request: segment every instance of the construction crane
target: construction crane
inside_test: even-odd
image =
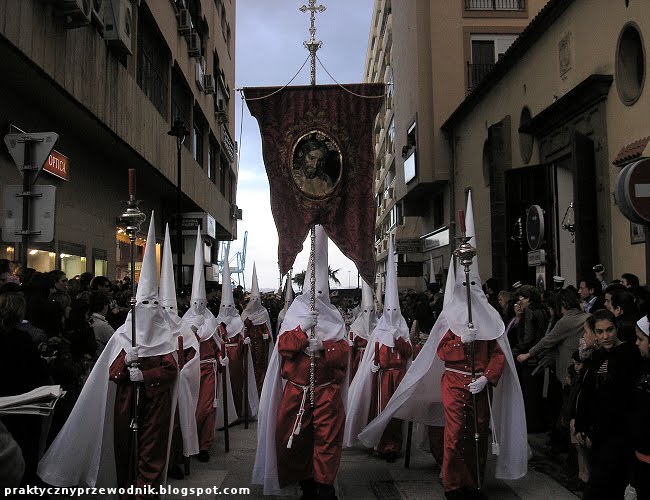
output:
[[[237,284],[246,289],[244,272],[245,268],[247,241],[247,237],[248,231],[245,231],[244,234],[242,250],[232,255],[229,253],[229,263],[231,278],[236,275],[237,277]],[[223,257],[230,248],[231,241],[222,241],[219,256],[222,260],[218,260],[219,270],[221,277],[223,274]]]

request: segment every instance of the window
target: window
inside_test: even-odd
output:
[[[163,117],[167,119],[168,107],[169,65],[170,53],[151,16],[147,9],[141,9],[138,18],[138,24],[137,76],[137,84]]]
[[[623,29],[619,37],[616,55],[616,77],[618,93],[623,103],[629,106],[635,103],[639,98],[643,89],[645,77],[645,62],[644,45],[641,34],[637,26],[632,23],[628,23]]]
[[[416,177],[416,153],[417,145],[416,141],[417,133],[417,126],[415,121],[408,130],[407,139],[407,144],[403,147],[402,156],[404,159],[404,171],[405,183],[407,183]]]
[[[92,252],[93,256],[93,272],[95,276],[107,276],[107,265],[108,263],[106,250],[97,249],[93,248]]]
[[[221,194],[224,196],[226,195],[226,171],[229,167],[228,161],[224,156],[220,154],[219,156],[220,160],[219,164],[220,170],[219,174],[220,176],[220,180],[219,185]]]
[[[85,246],[72,243],[59,242],[59,248],[60,268],[66,275],[70,279],[86,271],[86,265]]]
[[[472,91],[492,69],[496,63],[503,55],[516,39],[518,35],[514,34],[504,34],[500,35],[492,34],[476,34],[471,36],[471,60],[468,64],[468,90]]]
[[[233,189],[234,185],[234,177],[231,171],[229,171],[228,174],[228,194],[227,199],[231,204],[234,203],[234,193]]]
[[[464,4],[465,10],[523,10],[527,7],[525,5],[525,0],[465,0]]]
[[[203,132],[200,125],[196,122],[193,127],[193,135],[192,139],[193,145],[192,149],[193,157],[201,167],[203,167],[202,163],[203,153]]]
[[[216,180],[216,172],[218,168],[219,157],[219,153],[217,143],[215,138],[211,137],[209,146],[208,151],[208,163],[207,161],[208,169],[207,173],[209,178],[214,184]]]
[[[390,122],[387,133],[386,140],[386,152],[394,155],[395,149],[395,121],[393,116]]]
[[[172,124],[177,118],[183,121],[187,128],[192,121],[192,106],[193,98],[187,84],[179,71],[174,70],[172,74],[171,116],[171,120]],[[187,140],[183,143],[189,150],[193,142]]]

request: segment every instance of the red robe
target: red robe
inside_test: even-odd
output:
[[[246,328],[246,336],[251,338],[251,343],[249,346],[251,353],[258,394],[258,397],[261,393],[268,364],[269,356],[269,352],[272,348],[270,331],[269,331],[266,323],[258,325],[254,325],[250,319],[243,321]],[[264,334],[268,335],[267,339],[262,338]]]
[[[298,327],[282,334],[278,340],[278,351],[281,357],[281,375],[286,381],[276,420],[276,446],[279,486],[283,487],[302,480],[312,478],[318,483],[333,484],[340,464],[345,418],[345,412],[340,387],[345,377],[350,345],[345,338],[339,341],[323,341],[324,350],[316,360],[314,402],[314,409],[310,407],[309,389],[310,357],[304,352],[308,345],[308,336]],[[286,448],[296,421],[304,397],[304,409],[299,434],[294,434],[291,448]]]
[[[178,365],[172,354],[139,358],[139,367],[145,380],[141,383],[140,395],[138,445],[139,449],[138,472],[135,483],[136,488],[146,485],[160,486],[164,480],[163,473],[167,464],[170,425],[172,416],[172,396],[174,384],[178,375]],[[130,380],[125,361],[126,353],[122,350],[109,369],[109,379],[117,384],[114,412],[114,437],[115,457],[118,485],[126,488],[129,484],[129,457],[132,434],[130,427],[131,420],[132,394],[135,386]]]
[[[244,354],[245,354],[243,341],[244,337],[240,333],[230,338],[226,338],[226,329],[220,326],[219,331],[225,346],[225,351],[229,360],[230,384],[232,391],[233,400],[238,416],[243,417],[244,410],[243,403],[244,377],[245,379],[244,364]]]
[[[201,373],[199,394],[196,411],[197,431],[200,451],[209,451],[214,440],[215,432],[216,412],[217,410],[215,404],[219,388],[217,384],[217,372],[221,367],[219,363],[220,355],[220,350],[214,339],[211,337],[207,340],[199,343],[201,361],[200,366]]]
[[[351,348],[350,380],[351,384],[363,357],[368,340],[360,336],[356,335],[351,331],[349,335],[353,336],[353,344]]]
[[[369,421],[375,418],[385,408],[405,374],[407,361],[411,358],[413,350],[411,344],[402,338],[397,338],[395,342],[395,347],[391,348],[375,341],[375,351],[373,363],[380,367],[379,372],[373,374],[372,387],[372,393],[369,411]],[[376,450],[381,454],[397,453],[401,450],[402,440],[402,421],[398,419],[391,419],[385,430]]]
[[[183,451],[183,441],[179,415],[179,409],[177,404],[175,413],[174,422],[170,452],[169,464],[171,468],[174,465],[179,465],[184,462]],[[196,354],[196,350],[192,347],[181,350],[182,342],[182,337],[179,337],[180,342],[179,343],[178,357],[179,371],[183,368],[186,363],[193,359]]]
[[[448,330],[437,347],[437,354],[445,363],[445,371],[442,376],[441,387],[445,421],[444,440],[444,455],[442,469],[444,491],[462,488],[476,489],[476,457],[474,433],[473,398],[467,387],[471,380],[471,367],[470,344],[463,344],[460,338]],[[488,379],[489,385],[495,387],[504,369],[505,357],[496,340],[485,341],[477,340],[474,344],[474,354],[476,378],[482,374]],[[481,476],[483,476],[487,453],[487,442],[489,421],[488,386],[475,396],[479,438],[479,463]],[[467,374],[454,372],[448,369],[461,371]]]

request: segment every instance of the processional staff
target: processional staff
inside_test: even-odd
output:
[[[454,250],[453,254],[463,267],[465,275],[465,282],[467,302],[468,317],[467,330],[475,330],[472,317],[472,308],[470,284],[470,268],[477,251],[469,242],[473,235],[466,236],[465,215],[464,210],[459,210],[459,222],[461,234],[460,241],[460,245]],[[477,488],[481,490],[481,480],[479,454],[479,437],[476,395],[472,393],[472,405],[474,428],[474,433],[476,464],[476,474]],[[471,378],[472,382],[476,382],[475,357],[475,345],[473,340],[469,345],[470,349],[471,369]]]
[[[120,225],[123,226],[130,241],[131,261],[130,265],[131,297],[130,301],[131,309],[131,347],[137,347],[136,330],[136,291],[135,268],[135,257],[136,237],[141,225],[146,219],[145,214],[139,210],[140,200],[135,199],[136,187],[136,171],[132,167],[128,172],[129,199],[127,203],[127,208],[120,217]],[[135,390],[132,391],[131,420],[130,428],[132,432],[131,445],[129,459],[130,484],[134,481],[137,476],[139,450],[138,446],[139,418],[139,406],[141,383],[132,381]],[[129,365],[136,369],[139,364],[137,360]]]

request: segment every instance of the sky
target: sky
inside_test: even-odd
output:
[[[309,39],[310,15],[299,10],[309,0],[236,0],[235,60],[236,88],[256,86],[283,86],[292,79],[308,56],[308,52],[302,42]],[[239,148],[239,170],[237,192],[237,206],[243,210],[243,220],[238,221],[238,240],[230,244],[231,267],[233,254],[242,250],[244,234],[248,230],[245,270],[246,288],[250,289],[254,261],[260,289],[278,289],[280,281],[277,259],[278,238],[270,207],[269,186],[262,158],[260,133],[257,122],[249,113],[238,91],[234,94],[236,112],[235,133]],[[362,82],[374,0],[319,0],[316,5],[325,5],[326,11],[316,14],[316,38],[324,43],[317,53],[320,60],[337,82],[344,84]],[[357,268],[331,241],[329,251],[329,262],[332,269],[340,269],[337,275],[342,288],[357,287]],[[294,264],[294,273],[305,271],[309,255],[309,236]],[[291,85],[310,84],[310,71],[308,62]],[[317,84],[335,84],[317,62],[316,75]]]

